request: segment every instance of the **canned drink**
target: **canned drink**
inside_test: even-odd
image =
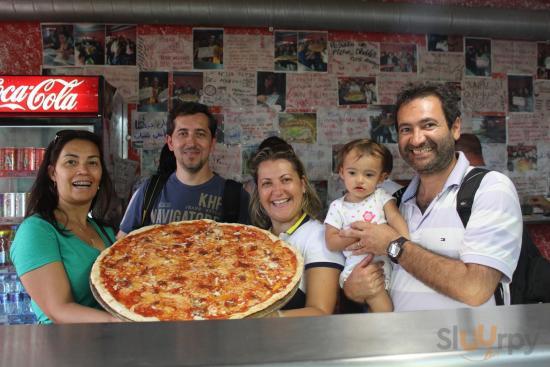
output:
[[[19,171],[31,171],[35,170],[35,147],[24,147],[22,148],[18,148],[17,153],[17,164],[16,169]]]
[[[16,155],[17,149],[13,147],[7,147],[3,149],[3,169],[8,171],[12,171],[16,169]]]
[[[8,296],[8,294],[6,293],[1,293],[0,291],[0,315],[4,314],[5,315],[9,314],[11,310],[11,305],[9,305]]]
[[[15,196],[15,217],[24,217],[26,212],[28,195],[27,193],[16,193]]]
[[[15,217],[16,215],[16,193],[4,193],[3,207],[4,209],[4,217]]]
[[[34,148],[34,163],[35,171],[36,169],[37,171],[41,164],[44,159],[46,148],[42,148],[36,147],[38,148]]]

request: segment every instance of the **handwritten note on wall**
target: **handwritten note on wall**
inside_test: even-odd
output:
[[[490,143],[488,144],[482,144],[483,157],[486,164],[487,168],[501,172],[506,170],[506,159],[502,158],[507,156],[507,148],[506,144],[500,144]]]
[[[118,197],[122,199],[126,199],[130,195],[133,183],[136,179],[137,170],[139,165],[136,161],[114,157],[114,171],[116,174],[112,175],[114,181],[115,191]]]
[[[548,187],[547,177],[541,177],[541,175],[534,172],[528,173],[513,173],[507,172],[507,174],[513,182],[516,188],[518,195],[521,199],[527,196],[536,195],[546,195]]]
[[[260,35],[238,34],[226,34],[224,41],[224,64],[226,70],[245,70],[252,71],[261,70],[268,71],[273,69],[273,49],[274,47],[272,35]]]
[[[320,144],[333,144],[346,143],[352,140],[360,138],[366,138],[370,137],[370,131],[371,127],[369,117],[374,113],[366,109],[337,108],[325,109],[318,109],[317,116],[317,142]]]
[[[336,106],[338,102],[337,83],[337,79],[333,76],[317,73],[312,73],[308,74],[287,74],[287,92],[286,107],[287,111],[290,109],[308,111],[322,107]]]
[[[537,46],[535,42],[529,42],[494,40],[492,42],[493,73],[506,73],[535,74],[536,72],[537,54]]]
[[[258,144],[267,137],[277,135],[277,127],[278,119],[277,112],[271,109],[259,108],[241,109],[228,109],[224,110],[224,142],[230,144],[242,144],[249,145]]]
[[[237,180],[241,179],[242,164],[241,157],[241,145],[233,145],[217,144],[210,156],[210,164],[212,169],[217,173],[223,177]]]
[[[326,180],[331,173],[332,155],[332,151],[331,146],[325,145],[318,145],[295,143],[293,147],[296,153],[304,165],[305,166],[307,175],[310,180]]]
[[[550,80],[536,80],[534,83],[535,108],[535,111],[542,113],[547,123],[550,116]]]
[[[202,103],[213,106],[256,106],[256,73],[252,72],[238,71],[212,71],[210,72],[204,72],[203,90]]]
[[[379,72],[379,43],[364,41],[340,40],[334,40],[329,42],[331,61],[329,65],[331,73],[342,75],[352,75],[373,74]]]
[[[468,110],[474,112],[505,112],[507,101],[506,96],[507,84],[505,79],[475,78],[464,78],[463,83],[462,102],[464,110]]]
[[[153,149],[160,148],[165,144],[166,128],[167,114],[163,112],[137,112],[134,116],[132,127],[132,138],[134,143],[142,143],[138,146],[146,149]]]
[[[409,75],[398,75],[384,74],[377,77],[379,104],[384,105],[391,105],[395,104],[397,95],[408,83],[412,83],[418,80],[417,76]]]
[[[137,63],[141,71],[150,70],[181,70],[192,69],[193,50],[191,34],[180,34],[176,35],[142,35],[138,36],[137,43],[138,54]]]
[[[116,67],[86,68],[86,75],[103,75],[108,82],[116,88],[118,93],[122,96],[127,103],[138,103],[138,69],[135,67],[124,67],[118,66]]]
[[[527,142],[540,141],[544,140],[549,141],[550,137],[549,135],[550,125],[549,121],[544,119],[542,115],[538,114],[511,114],[508,121],[508,144],[512,145],[525,143]]]
[[[422,79],[427,80],[456,81],[460,81],[462,79],[464,72],[464,57],[462,53],[432,52],[421,50],[419,54],[420,61],[419,62],[420,67],[419,71]]]

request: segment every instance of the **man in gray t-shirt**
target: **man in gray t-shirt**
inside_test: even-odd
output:
[[[174,152],[176,159],[176,171],[170,176],[152,207],[150,218],[151,224],[164,224],[174,221],[200,219],[212,219],[218,221],[222,219],[222,199],[225,186],[225,180],[213,172],[208,164],[209,156],[215,145],[215,135],[217,123],[215,119],[204,105],[197,103],[188,102],[177,104],[171,112],[167,122],[167,143],[170,150]],[[121,238],[129,232],[141,226],[141,215],[145,193],[148,182],[146,180],[133,195],[120,226],[117,238]],[[244,223],[249,223],[248,209],[249,195],[241,186],[239,222]]]

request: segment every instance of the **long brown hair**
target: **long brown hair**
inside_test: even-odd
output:
[[[284,149],[282,146],[270,147],[266,147],[258,151],[254,157],[250,160],[250,169],[256,184],[252,193],[249,207],[251,222],[258,227],[266,229],[271,227],[271,220],[260,203],[258,188],[258,169],[261,163],[268,161],[273,161],[281,159],[289,162],[300,178],[304,181],[305,187],[305,191],[301,205],[301,210],[314,218],[317,218],[322,208],[322,204],[313,186],[308,179],[305,173],[304,165],[296,155],[292,148],[288,144],[288,148]]]

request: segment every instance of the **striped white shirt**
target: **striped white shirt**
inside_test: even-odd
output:
[[[408,225],[412,241],[437,254],[461,260],[465,263],[481,264],[499,270],[503,275],[502,282],[509,282],[516,267],[520,252],[522,236],[522,216],[518,197],[514,186],[508,177],[498,172],[491,171],[484,177],[475,196],[470,219],[465,230],[456,209],[456,198],[460,184],[467,173],[472,168],[462,152],[460,151],[457,163],[447,180],[442,190],[422,214],[416,203],[416,194],[419,183],[419,176],[415,177],[403,195],[400,210]],[[393,269],[390,289],[395,311],[406,311],[469,307],[469,306],[439,293],[418,280],[397,264]],[[493,296],[483,306],[496,304]],[[448,282],[455,281],[449,277]]]

